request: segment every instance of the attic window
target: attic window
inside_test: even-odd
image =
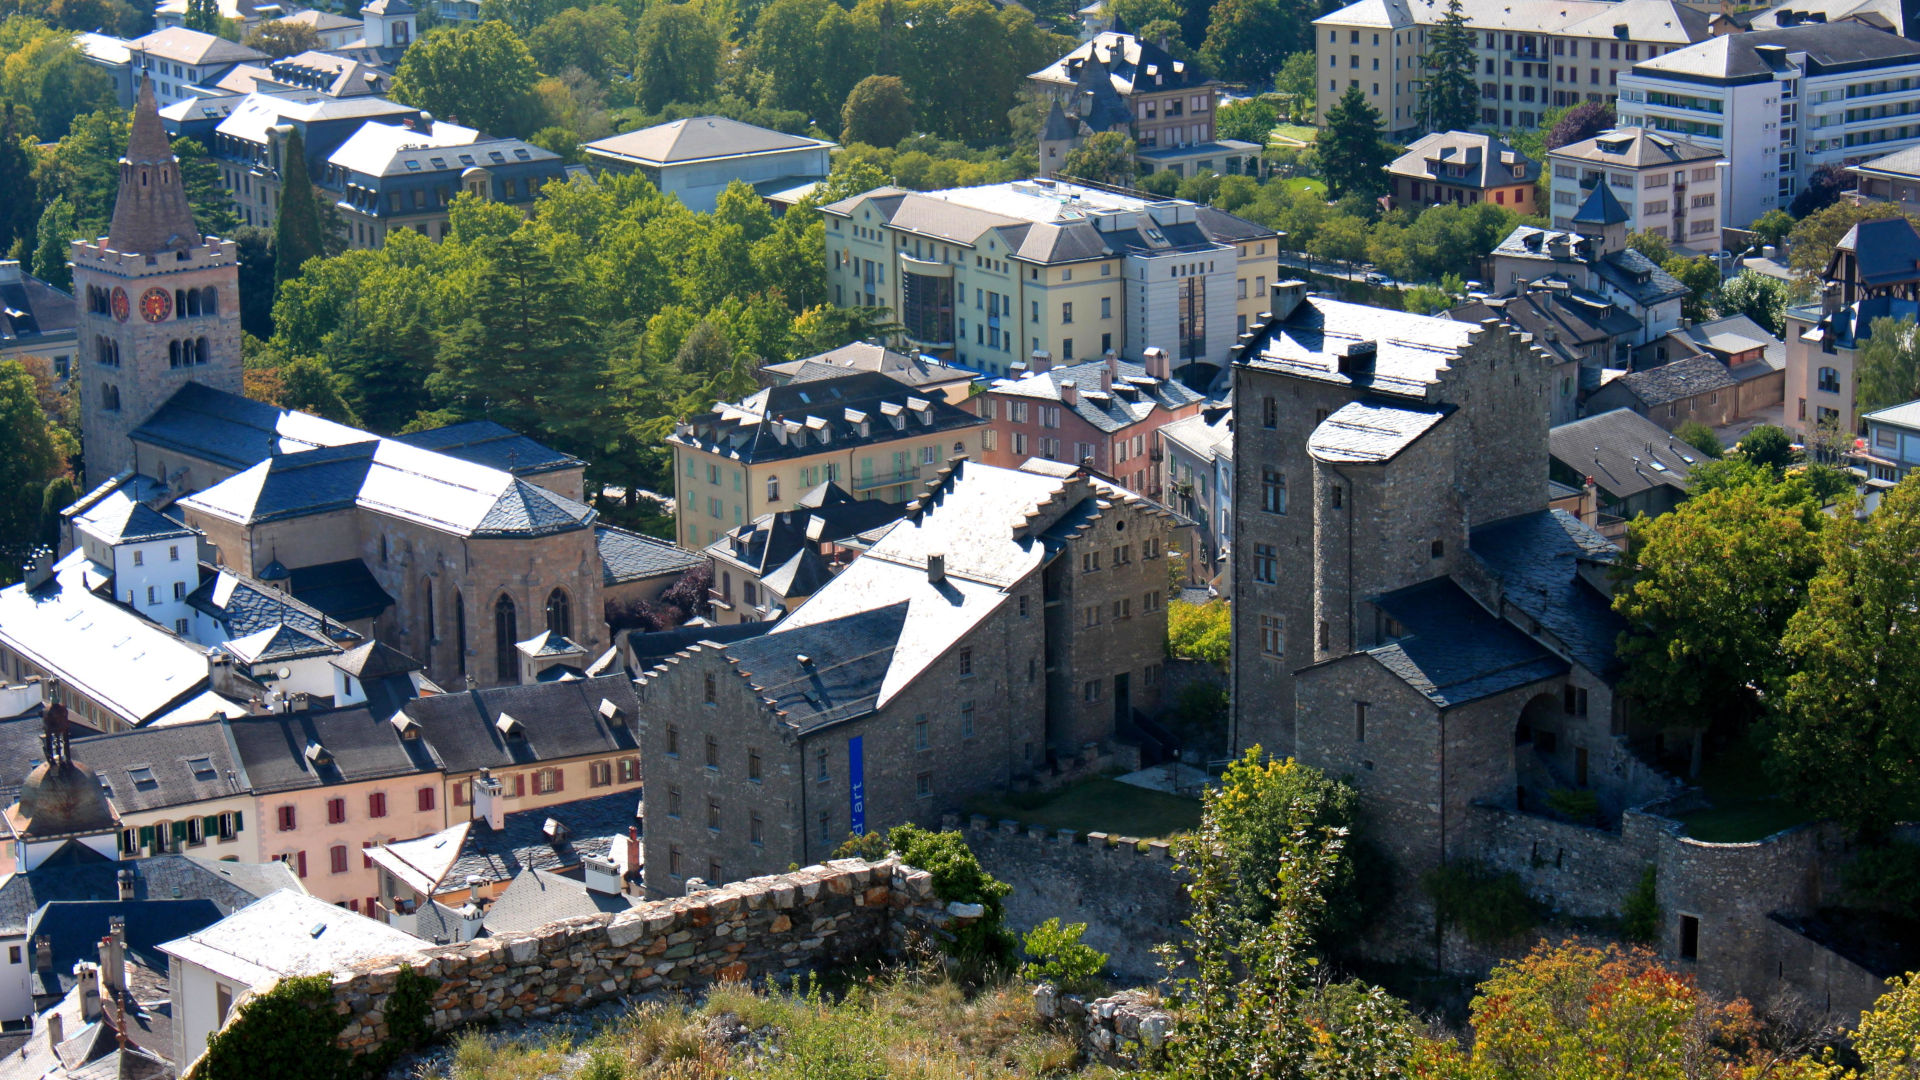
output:
[[[471,154],[459,154],[459,160],[463,165],[472,166],[476,164]]]
[[[531,159],[529,151],[525,149],[516,149],[514,152],[516,159],[523,161],[530,161]]]
[[[312,765],[318,767],[330,766],[333,762],[333,757],[318,741],[308,742],[304,752],[305,759]]]
[[[420,171],[422,167],[421,163],[416,159],[407,159],[404,163],[406,168],[410,171]]]
[[[151,790],[157,787],[157,780],[150,766],[144,765],[138,765],[127,768],[129,775],[138,790]]]
[[[625,719],[623,710],[609,699],[603,698],[599,707],[599,712],[602,718],[611,726],[624,726]]]
[[[418,740],[420,733],[420,726],[417,721],[403,712],[398,712],[389,720],[402,739],[408,741]]]
[[[501,151],[495,151],[490,151],[488,155],[491,161],[497,164],[505,164],[505,158]]]
[[[209,756],[187,758],[187,764],[195,781],[208,781],[217,779],[218,774],[211,761]]]
[[[429,160],[435,169],[443,170],[447,168],[445,159],[441,157],[434,157]]]
[[[523,723],[503,711],[495,721],[495,727],[505,737],[511,739],[523,739],[525,736]]]

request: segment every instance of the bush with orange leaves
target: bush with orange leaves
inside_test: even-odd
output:
[[[1766,1025],[1746,1001],[1717,1002],[1701,991],[1691,976],[1664,966],[1648,949],[1589,945],[1576,939],[1556,945],[1540,944],[1525,958],[1503,962],[1480,987],[1471,1007],[1474,1039],[1465,1074],[1475,1080],[1836,1080],[1845,1074],[1810,1054],[1810,1034]]]

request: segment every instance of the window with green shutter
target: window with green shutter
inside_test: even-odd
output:
[[[140,849],[145,850],[151,848],[153,843],[154,831],[153,827],[149,825],[143,825],[138,828],[138,842]]]
[[[188,830],[187,821],[175,821],[171,825],[172,839],[176,845],[183,845],[188,840]]]

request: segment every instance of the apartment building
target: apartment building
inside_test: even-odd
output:
[[[1150,347],[1164,349],[1178,374],[1191,362],[1223,366],[1238,334],[1258,318],[1267,284],[1278,272],[1278,235],[1271,229],[1210,207],[1078,183],[1042,179],[930,192],[881,188],[824,207],[829,287],[836,306],[882,306],[894,312],[913,346],[953,364],[1003,376],[1035,352],[1046,351],[1063,365],[1111,351],[1137,362]]]
[[[1570,229],[1575,215],[1597,185],[1605,181],[1626,211],[1628,232],[1645,232],[1665,238],[1677,249],[1689,252],[1718,252],[1721,248],[1721,225],[1718,198],[1723,182],[1719,171],[1727,164],[1718,151],[1645,128],[1619,128],[1549,151],[1551,216],[1554,229]]]
[[[1898,483],[1920,465],[1920,400],[1867,413],[1862,419],[1866,430],[1865,446],[1851,456],[1855,462],[1868,469],[1871,479],[1887,484]]]
[[[974,411],[992,425],[982,434],[983,458],[989,464],[1015,468],[1034,457],[1092,469],[1134,491],[1158,499],[1162,493],[1157,465],[1162,453],[1155,433],[1165,425],[1199,413],[1204,396],[1169,377],[1169,362],[1163,350],[1149,348],[1143,364],[1127,363],[1112,353],[1079,365],[1056,366],[1045,352],[1033,354],[1027,373],[998,381],[971,400]]]
[[[1537,127],[1547,108],[1614,99],[1616,81],[1635,64],[1708,39],[1710,16],[1677,0],[1565,0],[1463,0],[1462,8],[1475,40],[1482,127],[1501,129]],[[1389,137],[1406,143],[1427,131],[1421,95],[1423,58],[1429,50],[1431,29],[1447,14],[1446,0],[1360,0],[1315,20],[1319,121],[1348,88],[1357,86],[1380,113]]]
[[[1920,145],[1920,43],[1852,22],[1805,25],[1725,36],[1641,63],[1619,79],[1618,124],[1677,135],[1732,162],[1721,197],[1721,220],[1726,226],[1743,227],[1770,210],[1787,207],[1810,174],[1824,164],[1842,165]],[[1694,191],[1689,200],[1697,201],[1710,193]]]
[[[301,137],[309,177],[323,178],[327,157],[373,120],[412,127],[423,115],[418,109],[373,96],[334,99],[315,92],[295,93],[251,93],[232,103],[225,117],[204,138],[244,224],[271,228],[277,214],[286,150],[292,133]],[[171,134],[186,134],[191,130],[186,122],[169,124]]]
[[[879,372],[852,372],[839,377],[766,388],[736,403],[719,402],[711,411],[679,426],[667,440],[674,450],[676,484],[676,533],[680,547],[695,552],[718,542],[722,535],[771,512],[792,508],[805,492],[832,481],[859,498],[905,503],[923,480],[953,456],[978,454],[984,420],[935,396],[928,396]]]
[[[1821,299],[1816,303],[1788,307],[1786,321],[1785,427],[1805,442],[1817,441],[1823,434],[1849,436],[1861,433],[1855,368],[1860,348],[1871,338],[1874,321],[1885,318],[1911,322],[1920,317],[1920,234],[1905,217],[1892,216],[1855,225],[1839,242],[1822,276]]]

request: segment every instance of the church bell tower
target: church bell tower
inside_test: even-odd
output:
[[[187,381],[240,395],[242,386],[236,244],[197,231],[176,160],[161,122],[150,80],[142,78],[126,153],[120,160],[120,185],[108,236],[72,244],[74,294],[81,314],[74,370],[80,377],[82,439],[87,485],[94,486],[135,465],[130,434]]]

